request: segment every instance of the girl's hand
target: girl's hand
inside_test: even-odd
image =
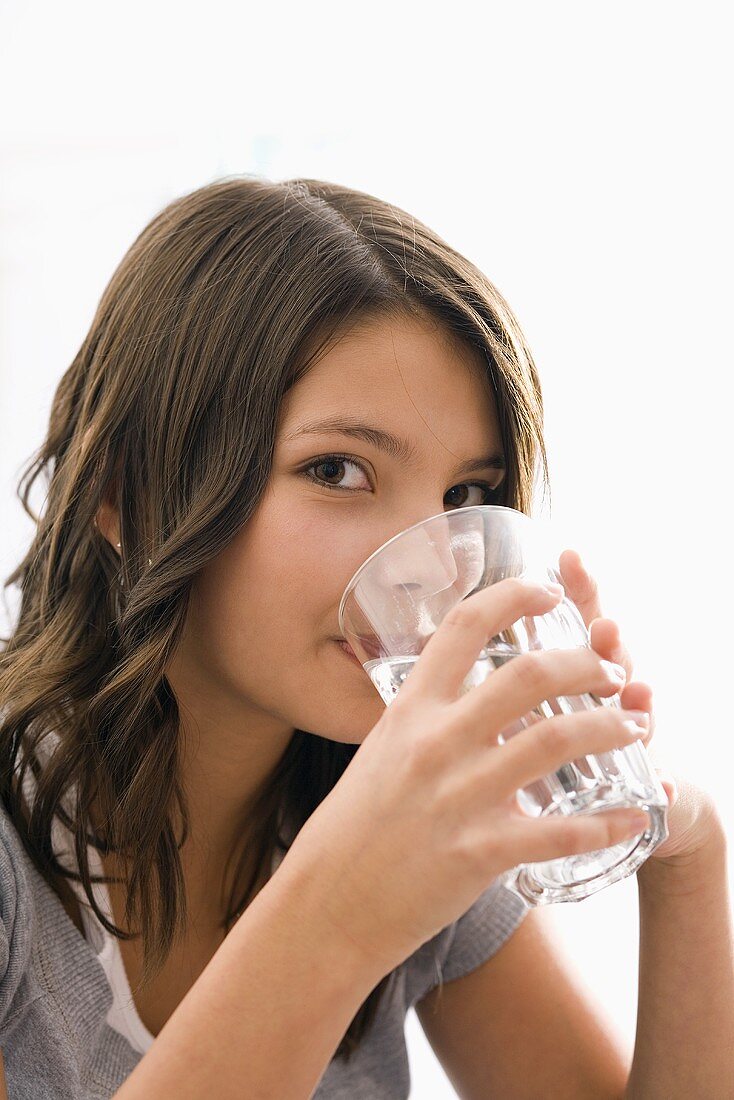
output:
[[[633,665],[629,652],[622,643],[617,623],[602,616],[597,583],[584,567],[577,551],[567,549],[560,555],[559,564],[563,583],[568,596],[578,608],[590,635],[591,645],[600,656],[624,666],[627,674],[627,683],[620,696],[622,708],[644,710],[650,714],[650,728],[641,739],[647,747],[655,731],[655,722],[652,712],[652,690],[646,683],[632,680]],[[686,865],[693,855],[720,835],[721,823],[711,796],[687,781],[680,781],[681,797],[674,777],[656,768],[668,799],[668,838],[656,848],[649,858],[670,865]]]
[[[549,697],[594,692],[606,698],[618,692],[625,677],[591,648],[534,651],[516,656],[462,696],[459,691],[486,640],[526,616],[542,615],[557,605],[563,592],[509,577],[473,594],[454,606],[431,637],[392,704],[386,708],[338,782],[302,827],[288,855],[293,862],[302,852],[309,868],[316,866],[323,886],[322,908],[336,934],[358,946],[384,975],[466,911],[500,873],[519,864],[544,861],[610,846],[641,831],[640,824],[629,824],[628,811],[617,810],[595,815],[532,817],[522,810],[516,792],[579,757],[629,745],[644,734],[628,711],[605,707],[541,719],[500,745],[498,735]]]

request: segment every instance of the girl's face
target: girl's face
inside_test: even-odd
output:
[[[429,516],[462,506],[491,503],[505,472],[496,465],[472,470],[476,458],[502,452],[494,397],[482,367],[482,354],[456,342],[442,326],[429,317],[421,320],[376,319],[364,322],[344,335],[286,395],[280,410],[273,470],[259,508],[237,537],[197,579],[184,638],[178,693],[192,683],[226,719],[241,722],[244,728],[299,728],[336,741],[360,744],[384,712],[384,704],[361,665],[339,647],[338,605],[346,584],[362,562],[394,534]],[[395,436],[416,451],[412,462],[386,453],[373,441],[331,428],[315,428],[322,420],[358,423]]]

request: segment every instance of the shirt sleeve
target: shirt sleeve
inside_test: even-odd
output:
[[[440,984],[468,974],[495,954],[520,923],[529,909],[523,899],[495,879],[479,897],[466,913],[419,948],[403,965],[405,1005],[409,1008]]]
[[[494,955],[515,930],[529,910],[525,902],[512,890],[495,880],[470,908],[454,925],[454,934],[449,941],[448,949],[441,969],[443,983],[468,974]],[[437,980],[429,989],[438,984]]]

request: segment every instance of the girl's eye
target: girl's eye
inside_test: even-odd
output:
[[[338,468],[348,465],[355,466],[365,474],[363,465],[355,459],[345,455],[331,454],[315,460],[306,467],[302,471],[310,480],[322,488],[349,491],[355,491],[360,486],[332,484],[311,473],[312,470],[316,470],[321,467],[326,471],[324,477],[339,480],[344,476]]]
[[[329,454],[316,459],[301,471],[310,480],[322,489],[348,492],[357,492],[360,486],[338,484],[334,484],[311,472],[323,468],[324,472],[323,477],[337,481],[344,478],[343,466],[353,466],[360,470],[369,484],[363,465],[353,457],[339,454]],[[485,482],[471,482],[458,485],[451,488],[445,496],[453,498],[448,503],[460,506],[467,505],[467,489],[474,488],[481,491],[482,498],[471,502],[473,504],[489,504],[499,502],[502,494],[501,486],[496,488]],[[457,500],[457,490],[464,490],[459,496]]]

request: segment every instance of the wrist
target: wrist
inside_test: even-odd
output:
[[[278,895],[278,902],[291,912],[300,938],[304,939],[323,955],[327,950],[332,964],[340,972],[345,988],[358,991],[359,1004],[397,964],[399,960],[385,957],[369,942],[363,942],[352,927],[347,914],[343,914],[339,905],[340,883],[332,879],[329,862],[322,853],[305,844],[303,836],[299,835],[268,885],[272,887],[272,896]]]
[[[661,859],[650,856],[639,869],[636,876],[640,893],[646,895],[664,895],[670,897],[679,897],[695,894],[727,874],[727,838],[721,822],[716,818],[705,841],[693,851]]]

